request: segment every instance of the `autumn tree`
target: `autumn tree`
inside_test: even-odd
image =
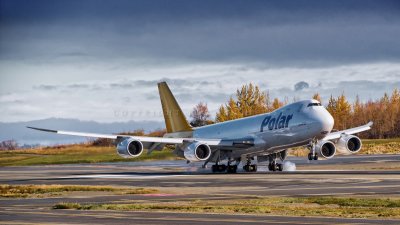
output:
[[[242,86],[241,88],[236,91],[236,100],[232,96],[229,100],[227,104],[221,106],[218,111],[216,115],[216,121],[220,122],[246,117],[263,113],[267,112],[272,110],[274,103],[271,103],[268,94],[264,92],[260,91],[259,87],[251,83]],[[282,102],[277,102],[280,104]]]
[[[273,109],[269,111],[271,111],[275,110],[283,106],[285,104],[278,99],[279,98],[274,98],[273,102],[272,103],[272,108],[270,109]]]
[[[328,103],[327,109],[330,113],[334,119],[335,123],[334,128],[340,130],[346,129],[348,126],[347,124],[349,123],[351,114],[351,105],[347,100],[343,93],[336,99],[331,96]]]
[[[200,102],[194,107],[190,115],[190,116],[192,119],[190,123],[193,127],[197,127],[206,125],[212,123],[212,122],[210,119],[210,115],[207,104]]]
[[[315,93],[312,97],[312,99],[314,99],[318,101],[322,104],[321,97],[319,93]]]

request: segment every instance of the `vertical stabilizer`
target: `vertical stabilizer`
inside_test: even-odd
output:
[[[166,125],[167,133],[182,132],[188,131],[192,131],[192,129],[188,123],[181,109],[166,83],[167,82],[159,82],[158,85],[159,93],[165,121]]]

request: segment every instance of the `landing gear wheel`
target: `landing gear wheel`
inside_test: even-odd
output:
[[[213,173],[220,172],[225,172],[227,170],[227,166],[224,164],[215,164],[217,165],[212,165],[212,171]]]
[[[253,165],[247,165],[243,166],[243,169],[247,172],[256,172],[257,170],[257,165],[255,164],[251,164]]]
[[[314,160],[318,160],[318,154],[315,154],[313,158]]]
[[[217,172],[217,166],[219,165],[212,165],[212,172],[215,173]]]
[[[277,170],[279,171],[283,171],[283,164],[277,164]]]
[[[314,158],[312,153],[309,153],[308,156],[308,160],[310,160],[310,161],[314,159],[312,158]]]
[[[237,165],[228,165],[227,168],[227,173],[237,173]]]

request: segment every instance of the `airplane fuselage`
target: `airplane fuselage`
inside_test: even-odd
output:
[[[253,146],[245,149],[234,151],[235,155],[252,154],[259,154],[260,152],[271,153],[279,151],[287,148],[305,145],[315,138],[321,139],[327,135],[333,129],[333,119],[327,110],[314,100],[306,100],[287,105],[272,112],[230,121],[215,124],[197,128],[193,132],[193,138],[218,138],[228,140],[252,140]]]

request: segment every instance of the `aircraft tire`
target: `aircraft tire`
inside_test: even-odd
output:
[[[315,154],[313,158],[314,160],[318,160],[318,154]]]
[[[277,170],[279,171],[283,171],[283,164],[277,164]]]
[[[215,173],[217,172],[217,165],[212,165],[212,172]]]
[[[251,168],[251,172],[256,172],[257,170],[257,166],[258,165],[254,164],[250,166]]]
[[[228,166],[227,167],[227,173],[237,173],[237,165],[230,165]]]
[[[312,153],[309,153],[308,156],[308,160],[311,160],[309,161],[313,160],[314,157],[313,157]]]
[[[217,165],[212,165],[212,172],[214,173],[221,172],[225,172],[227,170],[227,166],[224,164],[219,164]]]

